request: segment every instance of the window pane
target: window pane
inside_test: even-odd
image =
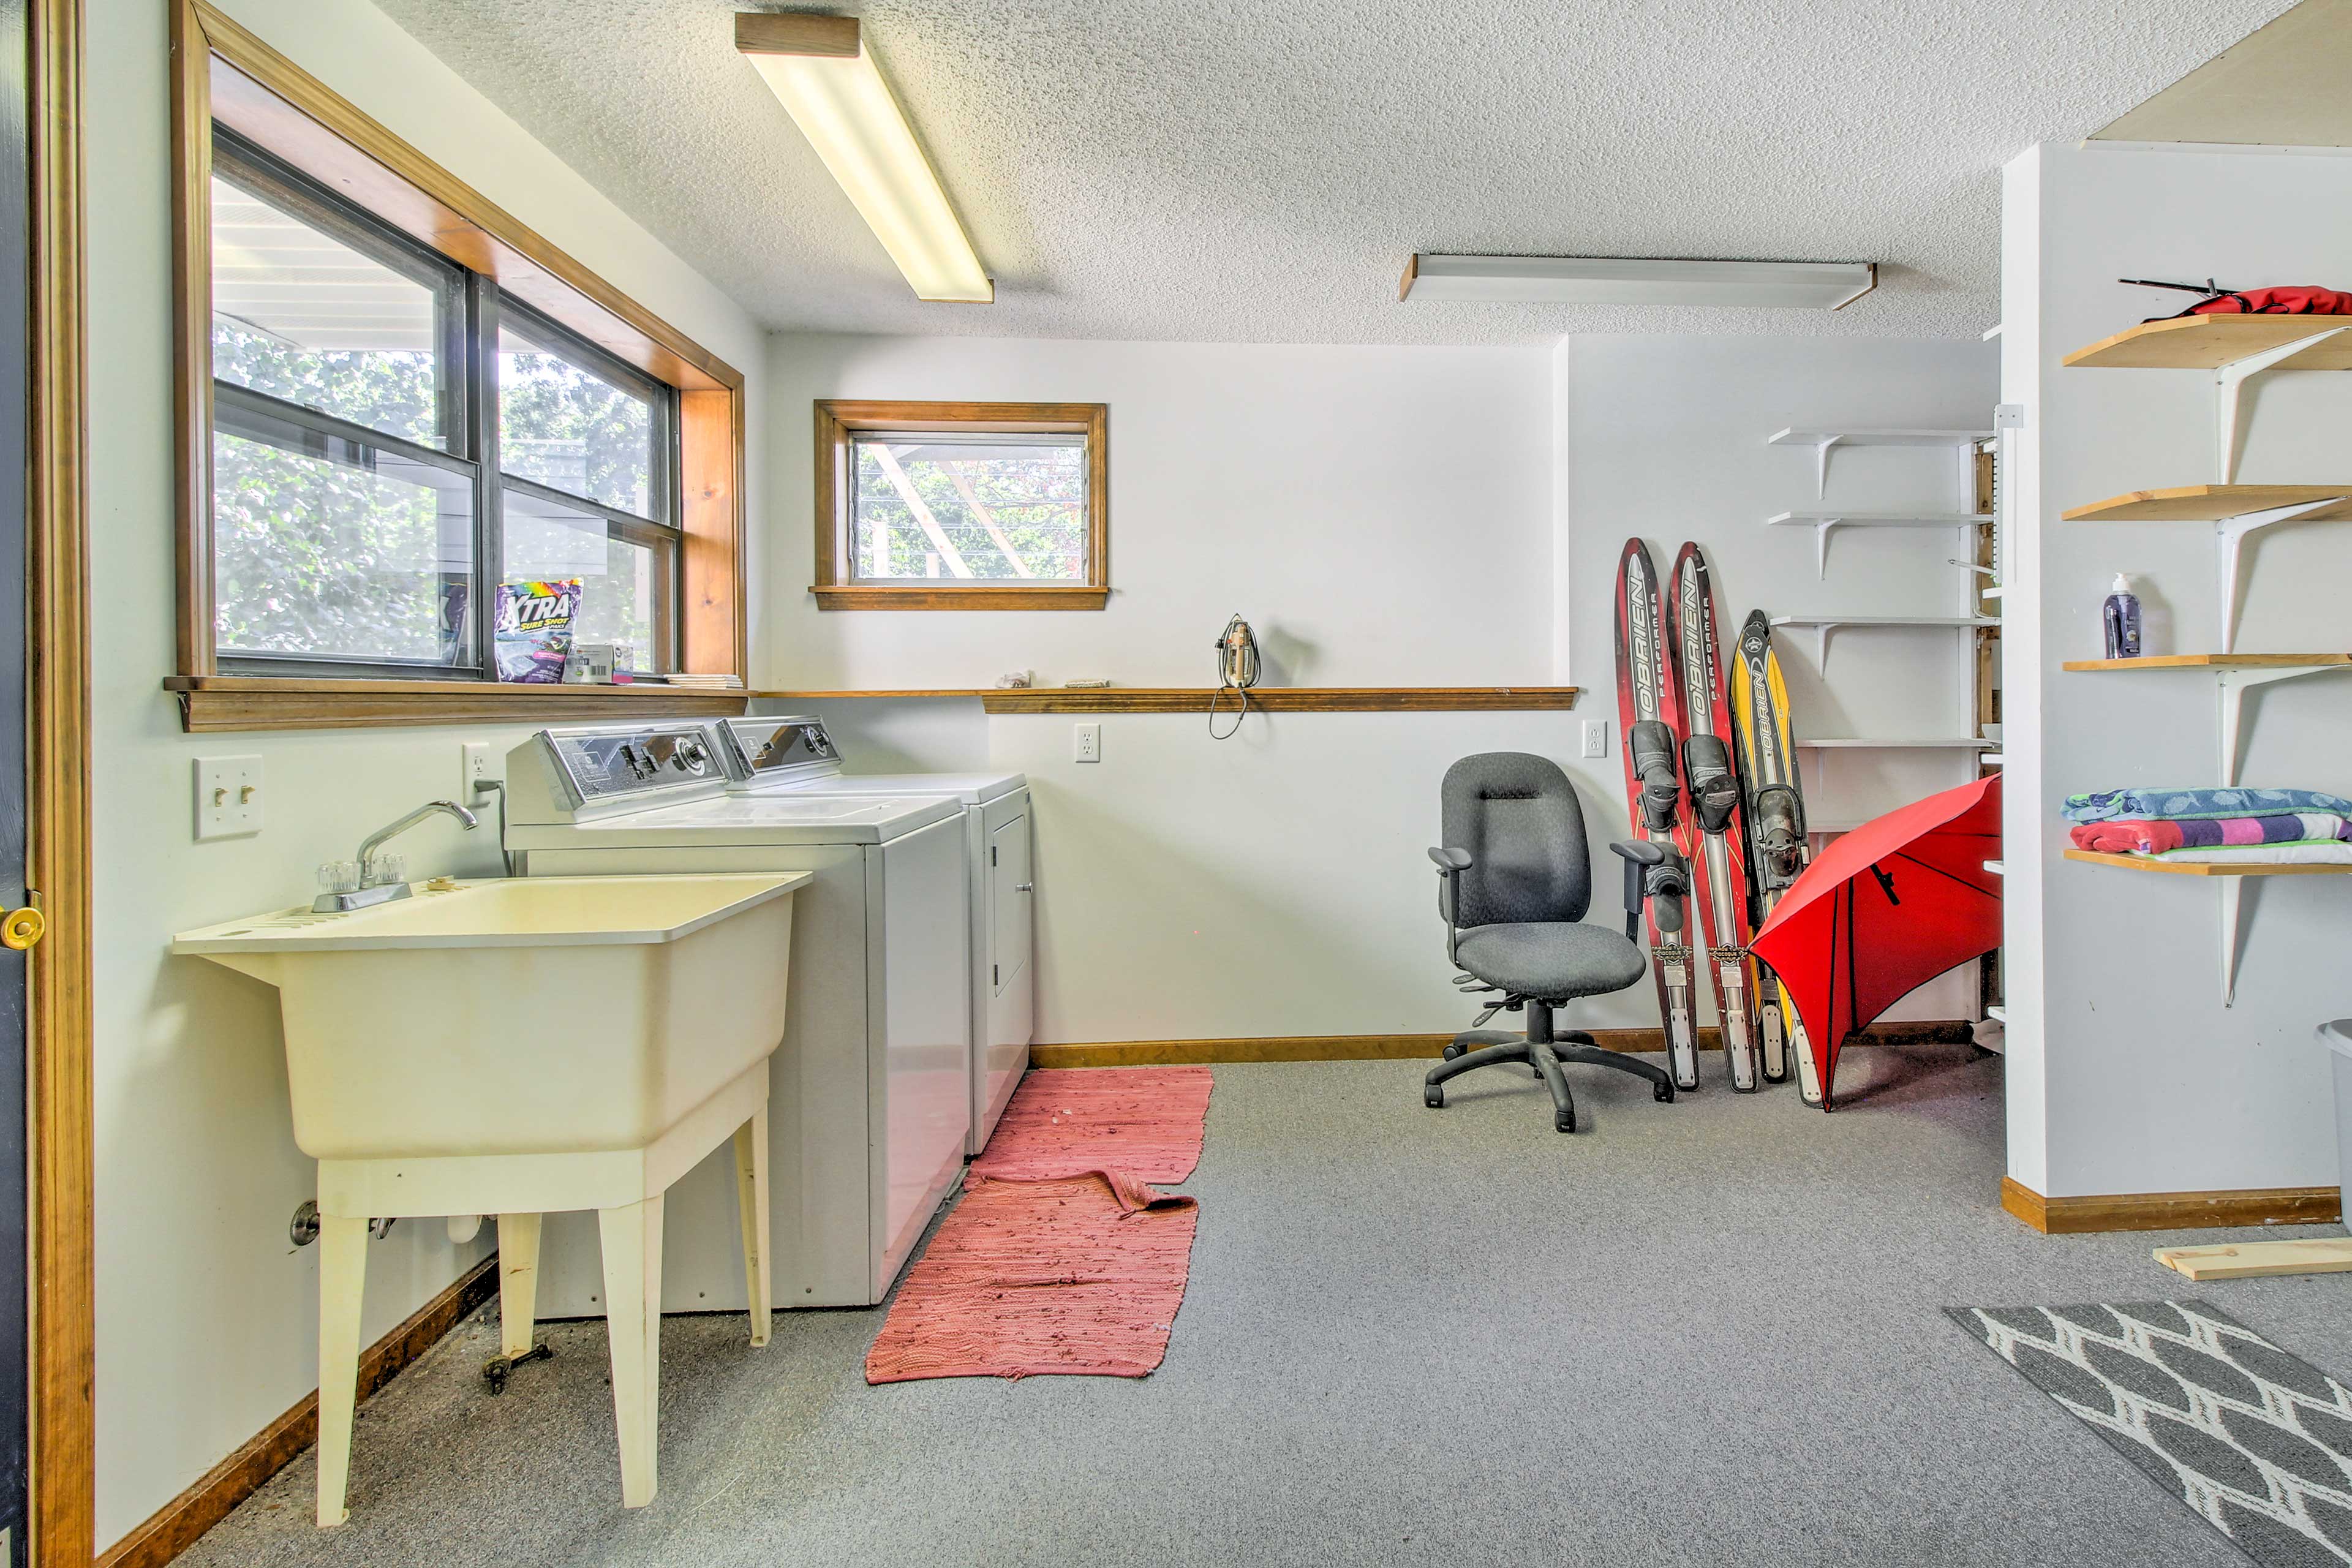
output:
[[[470,605],[474,530],[470,485],[459,475],[372,451],[356,462],[336,461],[216,431],[214,439],[214,519],[217,645],[222,652],[450,664],[471,662]]]
[[[214,373],[217,377],[383,432],[448,448],[442,409],[446,367],[440,349],[447,289],[431,287],[364,254],[319,226],[217,176],[212,183],[212,288]]]
[[[1083,437],[920,432],[859,434],[855,442],[853,530],[854,577],[859,581],[1008,579],[1083,583],[1088,579],[1087,460]]]
[[[611,526],[602,515],[569,508],[510,489],[504,492],[505,581],[581,582],[582,589],[572,636],[579,642],[623,644],[618,668],[655,674],[667,669],[666,617],[659,613],[665,596],[665,574],[655,549],[611,536]]]
[[[655,454],[652,402],[502,327],[499,342],[501,466],[508,473],[647,518],[668,521],[654,510]]]

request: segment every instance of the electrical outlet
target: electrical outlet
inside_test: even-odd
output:
[[[197,840],[258,834],[263,826],[263,759],[257,755],[195,759],[194,766],[194,836]]]
[[[1583,721],[1581,756],[1590,759],[1605,758],[1609,752],[1609,723],[1607,720],[1594,719]]]
[[[1101,725],[1097,721],[1074,724],[1073,738],[1073,758],[1076,763],[1100,763],[1101,757]]]
[[[497,782],[499,776],[495,768],[491,745],[485,742],[461,742],[461,784],[458,797],[461,804],[471,805],[486,783]]]

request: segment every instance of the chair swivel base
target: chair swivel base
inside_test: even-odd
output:
[[[1590,1036],[1574,1030],[1554,1037],[1549,1005],[1528,1002],[1529,1028],[1525,1036],[1496,1030],[1470,1030],[1457,1036],[1444,1052],[1447,1058],[1425,1076],[1424,1104],[1441,1110],[1445,1104],[1443,1084],[1448,1079],[1486,1066],[1506,1063],[1527,1066],[1548,1085],[1554,1105],[1556,1131],[1568,1134],[1577,1128],[1573,1099],[1561,1067],[1570,1062],[1611,1068],[1651,1081],[1655,1100],[1671,1103],[1675,1093],[1670,1074],[1635,1057],[1598,1047]]]

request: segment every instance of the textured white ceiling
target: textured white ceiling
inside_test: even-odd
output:
[[[856,9],[999,283],[994,306],[918,303],[778,103],[731,46],[731,0],[377,0],[395,19],[685,258],[773,326],[800,330],[1174,340],[1380,342],[1512,342],[1571,331],[1743,331],[1973,336],[1996,315],[2000,164],[2033,140],[2084,136],[2287,8],[2283,0],[871,0]],[[1402,261],[1413,250],[1881,261],[1880,289],[1841,313],[1414,303],[1394,298]]]

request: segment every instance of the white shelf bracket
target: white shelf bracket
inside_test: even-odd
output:
[[[1843,436],[1830,435],[1816,444],[1817,499],[1826,500],[1826,480],[1832,451],[1842,443]]]
[[[2339,326],[2221,365],[2215,369],[2217,454],[2220,483],[2233,483],[2242,446],[2242,395],[2248,384],[2254,378],[2350,329]]]
[[[2262,529],[2298,520],[2343,503],[2344,496],[2336,496],[2316,500],[2250,512],[2220,521],[2215,525],[2221,589],[2221,653],[2233,653],[2239,610],[2238,603],[2242,549],[2247,538]]]
[[[2247,884],[2252,879],[2241,876],[2221,876],[2214,879],[2220,885],[2221,947],[2221,984],[2222,1004],[2226,1009],[2234,1005],[2234,987],[2241,943],[2242,906]]]
[[[1836,517],[1822,517],[1816,523],[1817,559],[1817,577],[1823,582],[1826,578],[1826,557],[1832,532],[1840,526],[1843,520]]]
[[[2344,670],[2351,667],[2336,664],[2217,670],[2216,674],[2220,705],[2219,730],[2221,775],[2226,786],[2234,787],[2239,784],[2242,742],[2244,693],[2251,688],[2311,675]]]

